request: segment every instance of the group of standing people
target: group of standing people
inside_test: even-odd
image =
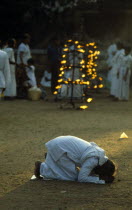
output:
[[[2,42],[0,48],[0,96],[4,95],[5,99],[12,99],[16,97],[17,96],[21,98],[23,98],[25,95],[27,91],[26,91],[28,87],[32,87],[37,85],[35,76],[35,72],[34,61],[31,56],[30,48],[29,47],[30,39],[30,35],[28,34],[24,34],[22,38],[22,40],[18,47],[17,52],[17,57],[15,60],[15,54],[14,50],[16,46],[16,40],[14,39],[9,39],[3,47]]]
[[[109,46],[107,53],[108,53],[108,57],[107,62],[109,70],[108,75],[108,79],[110,82],[110,96],[112,96],[114,101],[120,101],[120,100],[124,101],[128,101],[129,99],[129,92],[130,80],[132,64],[131,47],[127,45],[122,43],[121,41],[117,41],[117,42]]]

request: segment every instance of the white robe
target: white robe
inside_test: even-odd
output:
[[[10,64],[10,70],[11,76],[11,80],[9,85],[6,89],[4,93],[5,96],[14,97],[16,96],[16,78],[15,71],[16,69],[14,64]],[[7,54],[9,59],[9,61],[15,62],[14,50],[12,48],[6,47],[8,48],[4,48],[4,50]]]
[[[118,97],[121,100],[128,100],[129,98],[129,90],[130,78],[131,74],[132,62],[132,57],[129,53],[129,55],[123,57],[122,62],[120,74],[119,79]],[[125,76],[127,69],[128,71],[126,82],[124,79],[124,75]]]
[[[91,176],[91,173],[94,168],[98,165],[103,165],[108,159],[105,155],[105,154],[104,150],[99,147],[94,143],[92,142],[90,143],[84,140],[77,137],[71,136],[60,136],[50,141],[45,144],[48,151],[47,158],[46,156],[46,161],[41,164],[40,170],[40,174],[46,178],[52,179],[67,180],[83,182],[91,182],[100,184],[104,184],[106,182],[102,180],[101,179],[100,181],[98,176]],[[77,166],[80,167],[80,171],[77,171]]]
[[[49,71],[44,71],[44,74],[41,80],[40,84],[45,87],[51,87],[51,73],[47,72]],[[48,81],[46,79],[47,77]]]
[[[26,67],[26,72],[29,79],[30,80],[25,81],[28,83],[33,87],[36,87],[37,85],[35,74],[35,66],[31,65],[30,67]]]
[[[18,48],[17,55],[17,63],[20,64],[21,64],[20,53],[23,52],[23,63],[26,64],[27,64],[27,60],[31,58],[31,54],[30,49],[28,44],[22,43],[21,43]]]
[[[117,51],[117,47],[116,44],[113,44],[109,46],[107,51],[108,57],[107,61],[106,61],[108,65],[108,67],[112,67],[112,62],[113,58]],[[112,77],[112,70],[109,70],[107,77],[108,81],[110,81],[111,83]]]
[[[2,89],[8,87],[10,83],[11,79],[10,69],[8,56],[7,53],[1,50],[0,51],[0,89]]]
[[[117,74],[119,70],[121,67],[121,60],[123,55],[124,57],[124,49],[120,49],[122,50],[118,50],[115,56],[113,57],[112,62],[113,63],[112,66],[112,71],[111,69],[112,73],[112,77],[111,84],[110,94],[116,97],[117,97],[117,93],[118,89],[117,91],[119,84],[118,85],[119,81],[119,78],[118,80]]]

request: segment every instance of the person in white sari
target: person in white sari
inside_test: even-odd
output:
[[[35,168],[34,172],[37,178],[40,178],[40,174],[45,179],[52,179],[65,180],[83,182],[89,182],[99,184],[111,183],[114,179],[115,166],[113,162],[108,159],[105,154],[105,151],[96,144],[97,143],[92,142],[88,142],[80,138],[73,136],[60,136],[47,142],[45,145],[48,151],[47,154],[45,162],[43,162],[37,161],[35,164]]]
[[[109,69],[110,69],[107,76],[108,81],[110,81],[111,83],[112,77],[112,68],[111,70],[112,66],[112,62],[113,58],[117,51],[117,47],[116,43],[114,43],[110,45],[107,50],[108,57],[107,62]]]
[[[10,39],[7,44],[8,44],[3,50],[7,53],[9,60],[10,66],[11,80],[9,85],[6,89],[4,93],[5,97],[7,97],[11,98],[16,97],[16,77],[15,73],[16,69],[16,65],[14,53],[14,49],[12,48],[15,48],[16,44],[16,40],[14,39]]]
[[[7,53],[1,50],[0,51],[0,96],[6,88],[7,87],[9,86],[11,79],[10,70],[9,61]]]
[[[119,82],[117,98],[120,100],[128,101],[129,99],[129,88],[130,80],[132,65],[132,57],[130,53],[131,53],[131,47],[127,46],[125,48],[125,55],[122,57],[121,66],[119,73]]]
[[[118,42],[117,45],[118,50],[112,60],[112,71],[111,69],[112,73],[112,78],[111,82],[110,95],[115,96],[113,97],[117,98],[117,91],[119,79],[119,75],[118,74],[119,68],[121,68],[121,59],[125,52],[123,48],[123,44],[120,42]]]

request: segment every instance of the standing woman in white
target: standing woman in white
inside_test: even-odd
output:
[[[112,69],[111,71],[112,66],[112,62],[113,58],[117,51],[117,47],[116,43],[114,43],[110,45],[107,50],[108,57],[107,62],[108,66],[110,69],[107,76],[108,81],[111,82],[112,78]]]
[[[126,48],[125,46],[125,50],[124,65],[123,73],[122,78],[123,76],[122,81],[121,94],[119,99],[121,100],[128,101],[129,99],[129,93],[130,79],[132,67],[132,57],[130,53],[131,53],[131,47],[127,46]]]
[[[9,86],[11,78],[10,71],[9,61],[7,53],[1,50],[0,51],[0,97],[1,95],[5,89],[5,88]]]
[[[18,63],[20,67],[17,71],[18,77],[17,75],[18,83],[17,81],[18,89],[18,96],[24,98],[25,98],[25,92],[24,81],[26,81],[27,80],[25,68],[27,65],[27,60],[31,58],[31,54],[29,45],[30,41],[30,35],[28,34],[24,34],[22,40],[21,44],[18,46],[17,57],[17,65]]]
[[[15,73],[16,69],[16,65],[14,53],[14,49],[16,45],[16,40],[14,39],[10,39],[9,41],[8,39],[8,44],[4,50],[7,54],[9,59],[10,66],[11,80],[9,85],[6,89],[4,93],[5,97],[9,98],[7,97],[11,98],[9,99],[16,97],[16,73],[15,75],[16,71]]]
[[[126,53],[125,52],[123,48],[123,44],[121,42],[117,42],[117,49],[118,49],[115,55],[112,60],[112,77],[111,84],[110,95],[115,96],[113,97],[117,98],[117,92],[119,81],[119,74],[118,76],[119,69],[121,66],[121,60],[122,56]]]

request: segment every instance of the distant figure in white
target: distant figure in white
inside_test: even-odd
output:
[[[42,78],[40,84],[45,87],[51,87],[51,72],[47,70],[45,70]]]
[[[24,34],[22,38],[22,42],[21,43],[18,47],[17,56],[17,63],[22,65],[27,64],[27,60],[31,58],[31,54],[29,45],[30,41],[30,35],[28,34]]]
[[[16,97],[17,93],[16,92],[16,65],[14,53],[14,49],[16,45],[16,40],[14,39],[10,39],[9,41],[8,39],[7,45],[3,50],[7,53],[9,60],[10,66],[11,80],[9,85],[6,89],[4,93],[5,97],[13,98]]]
[[[107,79],[110,83],[112,79],[112,64],[113,58],[115,55],[117,51],[117,47],[116,43],[111,44],[108,48],[107,51],[107,53],[108,57],[107,62],[109,70],[107,77]]]
[[[119,73],[118,75],[119,70],[121,67],[122,56],[124,56],[125,51],[124,51],[122,42],[118,41],[117,44],[117,51],[115,55],[112,60],[112,65],[111,63],[112,67],[111,72],[112,77],[111,82],[110,95],[115,96],[113,97],[117,98],[117,92],[119,80]]]
[[[125,46],[125,53],[121,58],[121,66],[118,70],[119,80],[117,91],[117,96],[118,100],[128,101],[129,99],[129,93],[130,79],[132,67],[132,63],[131,48],[130,46]]]
[[[9,87],[11,80],[10,68],[9,61],[7,53],[1,50],[0,51],[0,97],[1,99],[1,94],[2,96],[4,90],[8,87]]]

